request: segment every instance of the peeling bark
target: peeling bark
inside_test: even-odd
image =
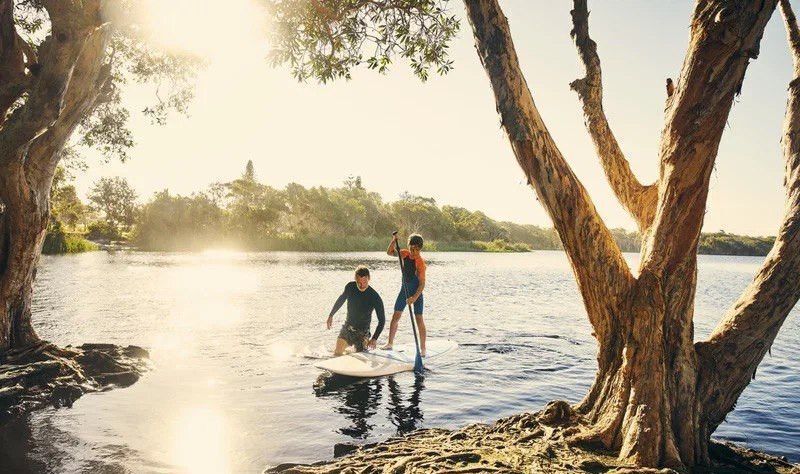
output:
[[[13,8],[14,10],[13,0],[0,0],[0,122],[1,124],[8,110],[24,91],[28,78],[25,71],[25,63],[24,59],[25,43],[17,33],[14,25]]]
[[[611,381],[617,386],[608,390],[620,394],[593,406],[593,411],[603,414],[602,423],[597,423],[594,430],[604,434],[600,439],[606,446],[620,449],[620,456],[639,466],[671,466],[708,464],[708,436],[713,430],[702,425],[704,408],[697,396],[698,364],[693,344],[693,310],[696,282],[696,255],[713,163],[734,95],[739,91],[749,59],[755,56],[763,30],[775,7],[775,3],[746,4],[731,2],[700,2],[695,12],[689,46],[678,86],[670,99],[661,146],[661,169],[658,204],[652,227],[645,243],[636,292],[631,295],[633,324],[629,328],[621,371],[630,365],[629,382],[625,382],[626,374]],[[622,432],[609,444],[618,423]],[[620,421],[621,404],[626,406]]]
[[[22,162],[18,160],[13,160],[0,168],[0,199],[4,204],[3,218],[0,222],[0,233],[3,246],[0,250],[0,329],[0,352],[13,347],[21,347],[37,342],[38,338],[30,323],[30,313],[33,281],[47,222],[47,210],[40,207],[40,201],[37,197],[38,189],[32,189],[24,174]]]

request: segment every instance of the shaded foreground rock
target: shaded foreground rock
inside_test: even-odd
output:
[[[111,344],[86,344],[76,347],[60,348],[46,341],[26,349],[9,351],[0,355],[0,423],[12,417],[46,406],[71,406],[74,401],[85,393],[107,390],[116,387],[127,387],[137,381],[146,367],[147,351],[137,346],[122,347]]]
[[[342,474],[396,473],[492,473],[651,473],[668,474],[677,472],[670,469],[653,469],[631,468],[620,465],[615,453],[576,446],[568,440],[581,429],[582,420],[565,401],[550,402],[541,412],[515,415],[499,420],[493,425],[473,424],[454,431],[439,429],[421,429],[403,437],[392,438],[382,443],[366,445],[343,457],[311,464],[286,463],[267,469],[265,473],[299,474],[304,473]],[[778,458],[730,444],[713,442],[711,449],[713,466],[693,471],[699,473],[761,473],[800,474],[800,467]]]

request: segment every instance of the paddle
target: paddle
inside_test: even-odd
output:
[[[415,320],[412,303],[407,303],[411,318],[412,328],[414,336],[416,351],[416,356],[415,360],[414,371],[419,373],[423,371],[423,365]],[[395,239],[395,246],[400,265],[402,278],[402,287],[406,301],[407,301],[409,297],[404,275],[403,268],[404,265],[400,250],[399,242],[397,240],[397,235],[398,231],[394,231],[392,234]]]

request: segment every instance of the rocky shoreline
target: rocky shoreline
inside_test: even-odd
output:
[[[138,346],[119,346],[111,344],[86,344],[76,347],[69,346],[61,348],[43,340],[40,344],[21,350],[13,350],[0,355],[0,424],[10,419],[46,406],[69,406],[83,394],[130,386],[138,380],[147,368],[148,351]]]
[[[680,472],[670,469],[647,469],[627,467],[619,464],[615,453],[587,449],[569,444],[566,439],[579,429],[580,419],[567,402],[555,401],[539,412],[515,415],[499,420],[493,425],[473,424],[457,430],[433,429],[418,430],[403,437],[391,438],[384,442],[349,448],[339,446],[337,451],[350,453],[333,460],[307,464],[286,463],[267,469],[264,473],[309,474],[428,473],[432,472],[447,473],[647,473],[670,474]],[[800,466],[790,463],[785,459],[772,456],[728,443],[713,442],[710,448],[713,467],[694,469],[693,473],[753,473],[800,474]]]

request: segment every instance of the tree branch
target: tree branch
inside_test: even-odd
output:
[[[603,344],[615,331],[620,310],[620,293],[629,291],[633,278],[610,232],[598,214],[586,191],[563,157],[546,127],[536,107],[520,67],[506,19],[497,0],[466,0],[466,6],[469,20],[472,26],[478,54],[489,77],[502,123],[518,162],[552,220],[564,245],[582,292],[589,317],[599,341]],[[598,280],[609,284],[598,285]]]
[[[766,0],[762,2],[743,2],[736,0],[708,0],[697,3],[692,22],[689,46],[675,92],[669,100],[661,141],[660,160],[659,199],[654,223],[643,249],[642,268],[659,275],[678,275],[677,270],[695,257],[705,211],[710,178],[719,145],[734,97],[740,92],[748,62],[757,57],[764,29],[776,6],[778,0]]]
[[[14,7],[13,0],[0,0],[0,126],[2,126],[7,112],[23,93],[27,82],[24,63],[22,43],[28,44],[21,40],[15,29],[13,11]]]
[[[596,44],[589,35],[587,0],[573,0],[574,8],[571,12],[573,27],[571,34],[586,72],[586,77],[571,82],[570,86],[578,95],[581,101],[586,125],[592,139],[608,180],[618,199],[637,222],[641,233],[645,233],[653,221],[657,203],[658,189],[656,185],[642,185],[632,171],[609,125],[603,108],[601,67]]]
[[[75,64],[69,86],[64,96],[64,108],[57,120],[40,136],[31,143],[25,165],[26,173],[33,182],[50,182],[60,159],[60,152],[81,120],[92,112],[95,107],[104,96],[106,87],[111,77],[111,64],[104,62],[105,51],[110,35],[109,28],[102,28],[95,31],[88,40]]]
[[[702,364],[701,395],[708,409],[709,422],[714,428],[721,423],[751,379],[755,377],[756,369],[771,346],[784,321],[800,297],[800,30],[788,0],[779,0],[784,19],[794,63],[793,77],[789,85],[789,95],[783,129],[782,141],[785,164],[786,209],[783,221],[773,247],[755,278],[720,322],[707,341],[695,344]]]

